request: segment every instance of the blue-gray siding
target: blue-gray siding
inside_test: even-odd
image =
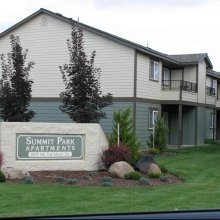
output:
[[[160,113],[161,111],[161,105],[159,104],[141,103],[139,101],[136,105],[136,133],[140,142],[141,142],[141,147],[142,149],[146,148],[147,144],[147,140],[152,132],[152,130],[149,130],[149,109],[151,108],[158,109]]]

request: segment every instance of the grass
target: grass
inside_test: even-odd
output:
[[[210,145],[202,147],[196,147],[173,150],[169,150],[174,153],[172,156],[162,156],[156,157],[156,161],[160,164],[162,164],[170,171],[177,174],[185,179],[185,183],[171,185],[157,186],[147,186],[131,188],[101,187],[64,185],[38,185],[20,184],[0,183],[0,217],[25,216],[56,215],[67,215],[71,214],[127,212],[137,212],[169,210],[201,209],[220,208],[220,189],[219,185],[220,175],[220,145]]]

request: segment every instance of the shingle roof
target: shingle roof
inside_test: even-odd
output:
[[[194,64],[198,63],[204,59],[205,59],[208,65],[208,67],[212,69],[213,67],[211,62],[207,54],[208,53],[200,53],[196,54],[183,54],[171,55],[167,55],[171,58],[174,59],[182,64]]]
[[[217,72],[213,70],[208,69],[207,71],[207,75],[213,76],[214,77],[220,79],[220,72]]]

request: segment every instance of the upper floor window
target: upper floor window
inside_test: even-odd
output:
[[[150,73],[150,79],[152,80],[159,81],[159,62],[158,62],[151,60]]]
[[[216,95],[217,87],[217,80],[211,79],[211,95],[215,95],[214,96]]]

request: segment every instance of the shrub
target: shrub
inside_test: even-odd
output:
[[[149,140],[147,140],[147,143],[148,147],[153,148],[153,144],[154,146],[154,148],[159,149],[157,150],[161,153],[165,151],[167,143],[167,139],[168,129],[165,123],[165,120],[163,116],[158,115],[158,116],[155,122],[154,137],[153,139],[153,134],[150,135]],[[154,141],[154,145],[153,143]]]
[[[108,176],[104,176],[103,179],[103,184],[102,185],[106,187],[112,187],[113,185],[113,181],[112,177]]]
[[[6,177],[2,171],[0,169],[0,182],[5,182],[6,181]]]
[[[168,182],[168,180],[167,176],[161,176],[160,179],[161,182]]]
[[[148,178],[142,177],[139,179],[139,184],[142,185],[151,185],[153,184],[149,181],[151,180],[146,179]]]
[[[127,179],[135,180],[139,180],[141,178],[141,174],[138,172],[135,171],[125,174],[124,178]]]
[[[104,176],[103,178],[103,182],[113,182],[112,177],[108,176]]]
[[[66,182],[66,178],[60,176],[55,178],[56,182],[63,183],[64,183]]]
[[[130,153],[129,149],[125,146],[121,145],[111,145],[113,146],[109,146],[109,148],[103,151],[102,160],[102,162],[105,168],[108,169],[113,163],[121,161],[129,162],[130,158]]]
[[[2,166],[3,162],[3,154],[4,153],[0,152],[0,168]]]
[[[72,178],[74,179],[68,179],[67,182],[66,180],[67,184],[73,185],[77,185],[79,183],[78,179]]]
[[[149,149],[148,147],[148,152],[149,154],[158,155],[159,153],[158,147],[152,148],[151,146]]]
[[[105,187],[112,187],[113,185],[113,183],[111,182],[106,181],[105,183],[104,181],[102,185]]]
[[[114,145],[114,144],[118,143],[118,123],[119,125],[119,135],[120,143],[128,147],[130,151],[131,155],[129,162],[130,164],[134,165],[137,161],[142,155],[139,151],[140,143],[137,138],[134,127],[134,124],[131,113],[131,108],[126,108],[128,109],[124,109],[117,111],[119,112],[114,112],[113,119],[112,133],[108,136],[108,140],[110,145]]]
[[[167,172],[168,174],[168,169],[163,165],[159,165],[159,167],[162,173],[166,174]]]
[[[34,184],[34,178],[31,176],[25,176],[23,179],[26,184]]]
[[[154,179],[160,178],[161,174],[162,173],[154,173],[150,172],[149,174],[148,172],[148,176],[151,178],[155,178]]]

